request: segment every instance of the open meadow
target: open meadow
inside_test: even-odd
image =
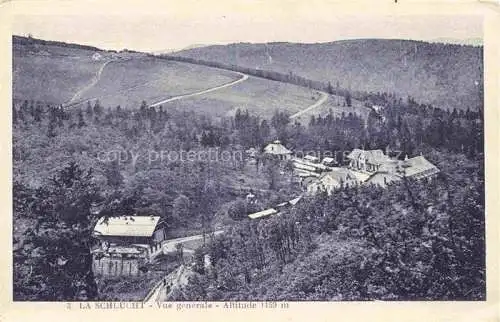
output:
[[[248,110],[250,114],[258,115],[263,118],[270,119],[276,111],[285,111],[291,115],[315,103],[320,97],[318,92],[311,89],[290,84],[253,77],[249,77],[249,79],[234,86],[229,87],[200,96],[174,102],[170,103],[177,108],[182,109],[187,109],[199,112],[209,111],[213,116],[220,117],[234,116],[237,109],[244,110]]]
[[[104,69],[98,82],[81,96],[79,101],[94,100],[99,99],[102,106],[109,107],[115,107],[119,105],[123,108],[139,108],[143,100],[150,104],[158,101],[180,95],[189,94],[225,84],[237,80],[241,76],[231,72],[196,65],[171,62],[150,57],[142,57],[112,62]]]
[[[40,46],[36,48],[29,48],[25,45],[16,45],[14,42],[13,49],[13,99],[34,100],[55,104],[61,104],[71,99],[74,93],[90,82],[99,69],[102,62],[92,60],[93,51],[80,49],[66,48],[55,46]]]

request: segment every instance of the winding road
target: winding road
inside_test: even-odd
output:
[[[233,86],[246,80],[250,77],[244,73],[233,71],[235,73],[241,76],[241,78],[231,82],[207,89],[196,92],[171,97],[154,103],[148,106],[155,107],[165,103],[206,94],[212,92]],[[75,93],[71,99],[63,105],[67,107],[69,106],[83,103],[84,101],[77,102],[78,98],[80,98],[83,94],[94,86],[98,83],[100,79],[105,67],[110,63],[117,60],[113,59],[114,60],[109,60],[103,63],[90,83]],[[320,106],[328,99],[328,94],[324,92],[319,92],[321,95],[320,99],[313,104],[298,112],[290,116],[290,119],[294,119],[299,117],[304,114]],[[146,86],[147,84],[141,84]]]
[[[181,95],[172,97],[155,103],[150,105],[150,107],[154,107],[162,104],[186,98],[188,98],[201,95],[208,93],[228,87],[233,86],[248,79],[249,77],[248,75],[238,72],[233,72],[242,76],[240,79],[218,86],[204,90],[188,94]]]
[[[104,62],[102,66],[99,69],[94,77],[91,81],[91,82],[81,89],[75,93],[71,99],[67,102],[63,104],[66,106],[73,104],[83,93],[84,93],[90,89],[98,83],[101,77],[101,75],[104,69],[107,65],[116,60],[109,60],[105,62]]]
[[[319,92],[322,96],[320,99],[313,104],[306,108],[290,116],[290,119],[293,119],[301,116],[301,115],[306,113],[322,105],[328,98],[328,94],[324,92]]]

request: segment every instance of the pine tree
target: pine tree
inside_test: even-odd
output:
[[[33,227],[25,234],[22,247],[15,250],[14,257],[14,299],[21,300],[65,301],[80,300],[97,300],[97,289],[92,270],[92,256],[90,252],[92,230],[96,220],[91,213],[90,209],[92,204],[101,200],[99,189],[93,182],[91,171],[83,171],[75,163],[71,163],[58,172],[47,185],[43,185],[30,195],[33,200],[24,200],[30,203],[30,211],[19,215],[25,216],[36,222]]]

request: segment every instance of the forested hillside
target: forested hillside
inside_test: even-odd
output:
[[[478,47],[402,40],[365,39],[367,40],[351,40],[312,44],[280,43],[256,44],[243,43],[202,47],[176,52],[171,55],[213,62],[219,62],[244,67],[295,75],[318,81],[327,82],[345,89],[374,92],[394,93],[404,98],[408,96],[414,97],[419,103],[430,104],[440,108],[447,109],[476,110],[482,103],[483,62],[482,47]]]
[[[484,211],[484,170],[461,157],[451,159],[441,156],[440,166],[447,162],[449,166],[443,176],[432,182],[406,182],[385,188],[369,187],[341,190],[329,197],[324,195],[305,200],[290,213],[257,222],[243,222],[208,246],[206,251],[212,259],[213,268],[205,269],[200,255],[197,268],[197,273],[186,288],[171,297],[175,300],[213,300],[324,301],[377,300],[485,300]]]
[[[484,299],[484,161],[481,119],[477,113],[447,112],[386,96],[370,98],[387,106],[382,115],[371,114],[367,124],[353,113],[312,117],[307,125],[291,123],[287,114],[277,111],[269,121],[239,110],[234,117],[218,120],[188,112],[147,106],[145,101],[137,111],[88,104],[87,108],[71,110],[24,101],[15,102],[13,110],[14,244],[15,299],[99,299],[99,292],[91,277],[88,253],[91,229],[97,218],[91,210],[98,204],[102,215],[114,216],[133,213],[162,216],[168,224],[168,236],[175,237],[223,227],[230,232],[206,249],[212,256],[215,268],[210,274],[200,268],[184,293],[190,299],[325,299],[335,300],[376,298],[387,299]],[[190,152],[197,153],[212,149],[237,152],[249,147],[261,147],[277,137],[294,151],[341,152],[362,146],[375,149],[388,147],[402,152],[401,156],[423,153],[442,170],[441,178],[432,183],[407,182],[383,191],[376,188],[346,188],[333,196],[309,200],[288,215],[250,224],[246,215],[284,201],[299,193],[286,172],[281,175],[273,162],[248,166],[245,159],[207,160],[158,159],[160,151]],[[245,205],[243,186],[255,189],[259,202],[251,207]],[[74,288],[69,280],[79,282]]]
[[[343,96],[343,110],[323,112],[303,120],[292,119],[287,109],[274,109],[269,117],[261,117],[244,108],[236,108],[233,115],[215,118],[201,108],[194,112],[175,105],[152,106],[145,100],[129,109],[92,100],[73,108],[25,97],[15,97],[12,103],[14,228],[13,236],[14,300],[107,300],[91,269],[92,230],[99,216],[158,215],[165,221],[168,239],[224,229],[224,234],[212,240],[196,252],[195,273],[184,290],[171,294],[174,300],[482,300],[486,297],[485,275],[484,124],[483,115],[475,109],[443,109],[389,92],[372,93],[352,91],[358,103],[370,107],[368,116],[357,114],[349,90],[340,90],[332,79],[331,91]],[[330,196],[305,197],[291,210],[265,220],[250,221],[247,214],[268,208],[301,194],[303,188],[294,181],[289,163],[282,166],[264,157],[263,146],[277,139],[294,152],[334,153],[342,164],[342,156],[356,148],[379,149],[395,152],[402,159],[422,154],[442,171],[433,181],[402,181],[383,189],[372,186],[343,187]],[[244,150],[254,147],[258,153],[251,163]],[[19,93],[30,93],[30,83],[20,83]],[[292,87],[277,86],[276,93],[290,92]],[[213,266],[205,269],[203,260],[207,253]],[[300,83],[307,80],[292,75],[287,80]],[[246,197],[250,190],[257,200],[248,204]],[[283,76],[260,70],[262,76]],[[250,88],[261,89],[259,84],[254,83]],[[145,274],[154,268],[144,267]]]

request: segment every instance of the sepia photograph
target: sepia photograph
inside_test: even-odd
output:
[[[12,298],[14,302],[119,302],[123,307],[168,302],[222,302],[224,308],[240,307],[243,301],[278,303],[290,302],[403,301],[486,301],[485,140],[483,17],[479,15],[367,15],[323,13],[251,16],[250,11],[200,11],[194,16],[166,13],[128,15],[35,13],[13,15],[11,39],[12,65],[11,139],[12,143]]]

